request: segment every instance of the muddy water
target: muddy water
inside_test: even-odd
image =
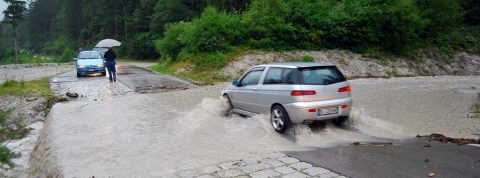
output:
[[[272,130],[267,116],[262,115],[246,118],[235,115],[229,118],[221,117],[222,101],[218,96],[225,85],[212,86],[183,91],[158,94],[138,95],[131,95],[94,102],[87,100],[58,104],[54,106],[47,120],[44,132],[34,155],[35,163],[33,171],[38,175],[56,175],[68,177],[80,177],[95,176],[99,177],[116,176],[155,177],[178,171],[246,157],[251,153],[278,151],[304,150],[313,147],[329,147],[340,144],[347,144],[353,141],[382,141],[404,138],[433,131],[449,134],[473,135],[478,132],[480,124],[477,120],[463,118],[476,98],[476,88],[480,88],[480,77],[443,77],[439,78],[412,78],[385,80],[373,79],[352,81],[353,93],[355,102],[352,114],[352,127],[338,128],[329,123],[311,128],[299,125],[287,135],[279,135]]]

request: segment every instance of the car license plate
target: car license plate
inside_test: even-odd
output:
[[[338,114],[338,107],[325,107],[317,109],[317,116],[322,116],[327,115]]]

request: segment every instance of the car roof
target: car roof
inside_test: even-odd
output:
[[[94,52],[99,53],[99,51],[93,50],[89,51],[82,51],[79,53],[96,53]]]
[[[315,67],[332,66],[336,66],[332,64],[328,64],[316,62],[283,62],[281,63],[274,63],[259,65],[253,67],[279,67],[296,68],[311,67]]]

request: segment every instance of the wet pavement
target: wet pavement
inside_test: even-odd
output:
[[[401,177],[428,177],[429,173],[434,173],[436,177],[449,177],[453,178],[460,177],[470,177],[472,178],[480,176],[480,147],[471,145],[458,146],[455,144],[448,144],[436,142],[429,142],[423,139],[412,139],[400,141],[396,141],[394,145],[378,146],[373,145],[355,146],[341,146],[330,148],[325,148],[307,151],[295,152],[284,152],[288,155],[310,163],[313,165],[323,167],[343,174],[349,177],[368,178]]]
[[[128,65],[122,65],[118,67],[118,80],[136,92],[141,93],[152,93],[165,92],[175,90],[184,90],[195,87],[197,86],[188,81],[178,78],[172,76],[159,74],[145,69],[137,66],[126,64]]]
[[[313,154],[323,152],[321,159],[330,160],[345,156],[345,161],[356,156],[374,154],[376,150],[360,152],[340,150],[355,149],[351,142],[388,142],[399,143],[405,139],[410,139],[419,134],[441,133],[449,136],[474,137],[479,133],[480,120],[466,117],[471,106],[478,96],[476,93],[480,87],[480,76],[457,76],[404,78],[396,79],[364,79],[351,81],[353,91],[354,105],[352,116],[353,121],[350,127],[336,127],[329,123],[317,125],[311,128],[303,125],[298,125],[286,135],[280,135],[273,131],[268,121],[269,117],[264,115],[247,118],[235,115],[229,119],[221,116],[222,106],[220,92],[227,84],[202,87],[192,87],[186,90],[148,94],[142,94],[142,88],[134,92],[138,86],[146,86],[140,82],[132,82],[127,80],[141,76],[142,69],[119,68],[119,82],[111,84],[104,77],[94,77],[82,78],[69,82],[60,82],[59,86],[65,90],[76,88],[80,95],[86,95],[87,100],[79,98],[70,102],[55,104],[46,121],[46,125],[34,154],[35,162],[31,170],[37,175],[60,175],[66,177],[104,177],[115,176],[153,177],[176,174],[183,170],[197,170],[227,161],[242,160],[249,157],[254,153],[260,155],[276,152],[282,152],[316,166],[323,167],[343,175],[343,171],[354,177],[363,175],[336,168],[336,162],[321,163],[307,159],[310,154],[312,158],[321,158]],[[403,155],[412,153],[400,144],[395,144],[384,149],[398,147],[398,154],[390,161],[407,164],[417,154]],[[365,174],[378,169],[382,155],[388,160],[389,151],[372,158],[356,170],[367,169]],[[456,147],[443,148],[443,153],[461,152],[474,157],[479,153],[462,151],[463,147]],[[442,166],[445,172],[462,172],[453,165],[452,169]],[[164,75],[152,74],[161,79],[146,80],[155,83],[165,79]],[[276,170],[269,166],[266,171],[276,175]],[[116,88],[109,91],[114,95],[107,95],[109,84]],[[381,167],[386,172],[397,167]],[[216,174],[209,174],[205,176],[226,177]],[[242,172],[242,175],[253,177],[250,173]],[[105,95],[103,100],[91,100]],[[416,172],[412,170],[411,175],[423,175]],[[450,157],[438,157],[447,161]],[[363,164],[360,159],[356,164]],[[155,86],[163,86],[161,82]]]
[[[56,94],[60,96],[64,96],[68,92],[76,92],[79,96],[78,100],[85,100],[93,101],[102,100],[110,98],[124,96],[134,94],[134,91],[126,86],[120,82],[110,82],[106,76],[97,75],[93,75],[85,76],[77,78],[75,71],[71,71],[50,79],[50,87]]]

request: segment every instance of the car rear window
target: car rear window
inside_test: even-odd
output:
[[[342,73],[339,71],[337,67],[333,66],[320,66],[322,67],[317,67],[299,68],[299,73],[300,83],[306,85],[328,85],[342,82],[346,81],[346,80]]]
[[[101,59],[101,56],[99,52],[81,52],[78,57],[78,59]]]

